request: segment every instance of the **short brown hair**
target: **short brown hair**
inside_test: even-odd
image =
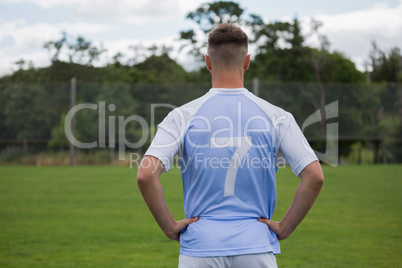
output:
[[[234,26],[236,25],[226,23],[222,23],[212,30],[208,36],[208,54],[211,60],[212,65],[226,68],[235,68],[239,66],[239,64],[243,64],[244,59],[247,54],[248,50],[248,38],[245,32],[242,31],[240,27]]]

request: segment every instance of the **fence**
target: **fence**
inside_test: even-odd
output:
[[[110,128],[117,128],[120,118],[127,118],[133,115],[143,118],[149,127],[149,134],[145,143],[135,150],[141,153],[148,147],[155,126],[164,118],[171,108],[162,108],[152,109],[152,104],[169,104],[173,107],[181,105],[204,94],[209,90],[210,84],[151,85],[147,84],[128,85],[130,84],[106,83],[101,84],[77,82],[75,96],[71,97],[74,88],[70,83],[30,85],[18,84],[0,86],[0,161],[6,162],[10,155],[15,154],[19,155],[63,152],[65,155],[69,147],[64,131],[64,118],[76,102],[70,102],[75,98],[77,104],[90,103],[96,105],[96,109],[81,110],[75,117],[76,136],[82,141],[99,141],[100,130],[98,124],[101,107],[106,124],[103,137],[106,141],[105,146],[81,151],[81,153],[90,154],[96,151],[108,162],[117,162],[114,149],[120,141],[118,137],[110,137]],[[375,84],[325,84],[322,89],[316,83],[277,83],[261,81],[249,81],[244,85],[262,98],[292,113],[301,127],[308,117],[326,105],[337,101],[339,107],[337,116],[327,120],[313,124],[303,130],[307,138],[316,151],[325,151],[325,124],[338,123],[339,157],[341,162],[401,162],[401,144],[402,112],[402,89],[397,85]],[[143,136],[139,122],[134,122],[126,125],[126,138],[133,143]],[[324,93],[325,103],[320,101]],[[75,161],[73,155],[69,162]],[[110,125],[113,120],[114,126]]]

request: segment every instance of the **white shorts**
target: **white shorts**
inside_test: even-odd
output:
[[[250,267],[257,268],[277,268],[276,258],[273,253],[262,253],[258,254],[249,254],[232,256],[220,257],[189,257],[191,256],[180,255],[178,268],[208,268],[206,267],[215,268],[246,268]]]

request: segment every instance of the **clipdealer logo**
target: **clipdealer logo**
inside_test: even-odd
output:
[[[106,110],[113,112],[117,109],[114,104],[110,104],[106,107],[106,102],[99,102],[98,104],[88,103],[78,104],[69,111],[66,117],[64,127],[66,136],[70,143],[76,147],[85,149],[98,148],[115,148],[117,139],[119,160],[125,160],[127,148],[137,149],[146,144],[148,138],[153,139],[155,135],[154,131],[155,127],[155,110],[160,108],[167,109],[178,113],[180,132],[175,139],[168,144],[155,144],[158,148],[168,147],[179,142],[184,134],[186,127],[186,118],[182,110],[171,104],[152,104],[150,108],[151,119],[150,126],[144,118],[138,115],[132,115],[127,117],[110,115],[106,119]],[[72,131],[72,122],[75,115],[80,111],[85,109],[98,110],[98,139],[90,142],[83,142],[78,140],[74,135]],[[314,152],[318,159],[332,166],[338,166],[338,123],[330,123],[326,125],[326,152]],[[274,128],[276,133],[283,122],[287,120],[286,116],[272,117],[269,122],[259,115],[248,119],[245,125],[249,126],[252,121],[260,121],[264,123],[264,127],[257,130],[245,127],[242,134],[246,136],[249,131],[253,132],[258,131],[272,131]],[[141,136],[138,141],[134,142],[127,141],[126,132],[126,128],[129,123],[137,123],[140,127]],[[302,132],[308,127],[322,120],[321,111],[317,110],[305,120],[302,126]],[[325,106],[325,119],[329,119],[338,117],[338,100]],[[229,126],[234,126],[230,120],[239,120],[239,118],[231,119],[227,117],[219,116],[213,120],[226,120]],[[140,160],[139,154],[134,157],[130,153],[130,167],[132,163],[139,164]],[[305,149],[311,151],[311,147],[303,136],[302,142]],[[218,132],[228,131],[229,134],[233,135],[233,129],[228,128],[226,129],[219,129]],[[108,131],[108,147],[106,144],[106,122]],[[242,108],[240,102],[237,107],[238,111],[239,116]],[[207,118],[199,118],[199,116],[194,119],[207,121]],[[245,139],[244,143],[250,143],[250,139]],[[204,132],[209,129],[200,129],[200,132]],[[228,146],[227,142],[225,138],[225,144]],[[251,144],[253,147],[258,145]],[[212,134],[213,137],[217,136]],[[210,146],[209,144],[204,146]]]

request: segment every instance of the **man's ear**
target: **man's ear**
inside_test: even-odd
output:
[[[244,70],[247,70],[249,68],[250,64],[250,54],[248,54],[245,59],[244,62],[244,67],[243,65]]]
[[[207,69],[210,71],[211,71],[211,64],[210,57],[208,55],[204,55],[205,60]]]

